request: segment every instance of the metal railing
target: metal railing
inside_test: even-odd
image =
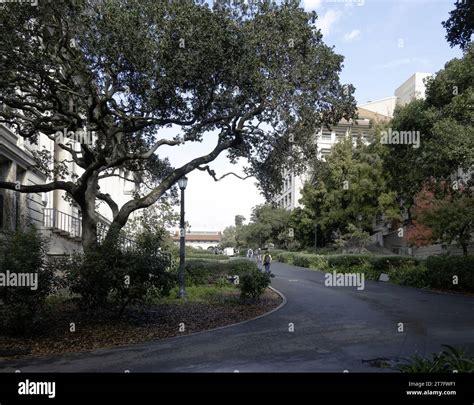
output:
[[[44,227],[49,228],[62,232],[73,238],[80,238],[82,234],[82,227],[81,218],[65,213],[54,208],[44,208],[43,212],[44,218]]]
[[[82,221],[80,217],[65,213],[54,208],[44,208],[43,211],[44,221],[43,223],[45,228],[51,229],[71,238],[82,238]],[[134,250],[137,246],[136,242],[132,239],[128,238],[124,235],[119,235],[119,244],[123,250]],[[97,234],[98,242],[101,243],[104,241],[110,226],[102,222],[98,222],[97,227]]]

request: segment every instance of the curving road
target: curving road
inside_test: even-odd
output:
[[[216,372],[300,372],[383,371],[387,369],[375,367],[374,359],[385,359],[389,362],[415,353],[428,354],[439,350],[441,344],[463,346],[474,353],[474,297],[439,293],[367,281],[363,291],[348,287],[325,287],[323,273],[274,262],[271,270],[276,274],[271,284],[287,297],[286,305],[269,315],[240,325],[203,333],[115,349],[108,349],[47,359],[0,362],[0,371],[45,372],[125,372]],[[399,332],[399,323],[403,323],[404,332]]]

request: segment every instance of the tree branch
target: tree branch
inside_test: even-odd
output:
[[[33,185],[28,186],[22,185],[18,182],[8,182],[0,181],[0,189],[7,189],[24,193],[30,193],[47,192],[52,191],[57,189],[61,189],[73,194],[75,188],[74,184],[70,182],[60,181],[56,181],[45,184],[41,184]]]
[[[114,218],[118,215],[119,209],[117,203],[111,198],[110,194],[98,193],[97,193],[96,197],[101,200],[107,203],[111,210]]]
[[[252,177],[252,175],[248,175],[244,177],[241,176],[233,172],[229,172],[225,174],[218,178],[214,170],[213,170],[207,165],[202,167],[197,167],[197,169],[201,171],[205,171],[217,182],[230,175],[232,175],[242,180],[246,180],[248,178]]]

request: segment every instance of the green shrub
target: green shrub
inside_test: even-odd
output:
[[[242,274],[258,270],[256,262],[245,259],[237,259],[224,262],[214,260],[192,259],[186,260],[186,284],[191,285],[218,284],[224,276],[244,275]]]
[[[257,300],[261,296],[265,289],[269,286],[271,279],[269,273],[254,270],[245,273],[239,276],[239,284],[238,286],[241,292],[241,298],[244,300]]]
[[[55,277],[53,267],[46,262],[46,242],[33,226],[27,230],[19,230],[12,234],[6,235],[0,244],[0,273],[6,278],[8,273],[10,277],[19,278],[21,273],[28,274],[34,285],[30,286],[0,286],[0,300],[3,304],[0,308],[0,329],[13,334],[23,334],[32,330],[39,319],[46,299],[57,287],[57,277]]]
[[[416,355],[395,366],[398,371],[405,373],[451,373],[455,370],[458,372],[474,373],[474,357],[467,355],[465,351],[461,349],[457,349],[448,345],[442,345],[447,348],[439,353],[433,354],[431,358],[424,358]]]
[[[300,254],[298,253],[294,255],[293,260],[293,265],[300,267],[304,267],[309,268],[311,264],[311,262],[310,255],[304,254]]]
[[[382,273],[388,273],[391,269],[395,268],[404,267],[411,267],[419,265],[422,261],[422,259],[415,258],[406,256],[369,256],[368,259],[375,269]]]
[[[293,259],[293,264],[296,266],[316,269],[319,270],[324,270],[328,269],[328,262],[327,257],[313,254],[295,253]]]
[[[293,264],[294,257],[296,253],[292,252],[281,252],[276,255],[276,259],[277,261],[282,263]]]
[[[352,254],[348,255],[334,255],[328,256],[328,264],[330,268],[336,267],[339,268],[348,268],[359,265],[365,263],[370,259],[369,255]]]
[[[187,285],[196,285],[211,284],[224,274],[226,270],[224,264],[216,260],[194,259],[190,259],[186,261],[185,273],[185,280]]]
[[[145,300],[148,290],[152,287],[156,293],[166,296],[176,284],[176,276],[167,270],[169,266],[169,257],[158,254],[150,254],[142,252],[123,252],[119,250],[114,250],[108,246],[99,246],[95,251],[73,256],[66,266],[66,275],[67,283],[71,292],[80,296],[79,303],[82,308],[90,311],[106,307],[110,304],[122,314],[127,305]]]
[[[454,290],[470,292],[474,292],[474,255],[468,256],[431,256],[426,261],[426,266],[428,270],[428,276],[431,287],[446,290]],[[457,276],[458,285],[453,283],[453,282],[455,276]]]
[[[404,265],[400,267],[394,268],[391,269],[388,274],[391,282],[399,285],[415,287],[420,288],[426,288],[430,287],[430,281],[428,277],[428,270],[424,264],[420,264],[415,266],[411,265]]]
[[[196,259],[216,260],[228,260],[229,258],[228,256],[219,254],[207,253],[200,253],[198,254],[192,253],[186,256],[190,259],[198,258]]]
[[[259,270],[255,261],[244,259],[235,259],[223,264],[229,273],[232,275],[241,275],[245,273]]]

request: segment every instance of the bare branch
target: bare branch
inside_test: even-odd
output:
[[[229,172],[225,174],[218,178],[214,170],[213,170],[207,165],[202,167],[197,167],[198,170],[205,171],[217,182],[230,175],[232,175],[242,180],[246,180],[248,178],[252,177],[252,175],[248,175],[244,177],[241,176],[233,172]]]
[[[59,181],[55,181],[50,183],[44,184],[31,185],[27,186],[26,185],[22,185],[18,182],[8,182],[0,181],[0,189],[7,189],[24,193],[30,193],[47,192],[52,191],[57,189],[61,189],[66,191],[72,194],[76,186],[71,182]]]

